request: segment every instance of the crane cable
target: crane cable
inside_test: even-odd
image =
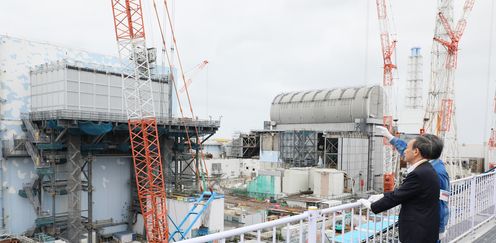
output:
[[[159,19],[158,11],[156,5],[156,1],[154,0],[153,2],[155,15],[156,15],[161,35],[162,42],[165,53],[169,67],[169,75],[171,78],[172,83],[176,94],[176,96],[182,119],[181,120],[182,125],[185,127],[185,130],[191,155],[193,159],[195,157],[193,153],[190,136],[188,130],[184,121],[185,116],[184,115],[183,108],[181,102],[179,98],[179,93],[177,89],[177,84],[176,84],[174,76],[172,72],[173,65],[168,52],[167,50],[167,46],[165,40],[165,35],[164,35],[161,23]],[[195,175],[198,181],[199,179],[199,172],[198,168],[196,168]]]
[[[195,157],[192,146],[191,137],[187,128],[184,121],[185,116],[182,104],[180,99],[176,81],[172,72],[173,66],[168,52],[166,43],[165,38],[159,16],[157,6],[155,0],[153,0],[154,11],[156,16],[160,31],[162,42],[169,67],[169,72],[176,96],[178,103],[179,108],[181,115],[181,122],[185,128],[186,135],[190,152],[193,158]],[[203,165],[207,179],[208,184],[210,184],[208,180],[208,170],[206,167],[203,151],[203,149],[196,124],[193,124],[195,129],[196,136],[198,140],[197,143],[200,147],[201,155],[201,162],[203,162]],[[166,1],[164,0],[166,7],[167,16],[170,24],[171,32],[174,42],[176,50],[177,51],[177,45],[172,25],[171,20]],[[189,107],[194,119],[194,115],[189,94],[187,87],[185,85],[185,89],[188,96]],[[180,61],[179,53],[177,52],[177,56],[180,63],[180,69],[183,79],[183,81],[186,85],[185,77],[181,62]],[[200,179],[199,170],[201,170],[198,168],[196,168],[195,174],[198,181]],[[199,187],[202,191],[207,188]]]
[[[180,68],[181,74],[183,81],[184,86],[185,84],[185,89],[188,100],[190,111],[193,119],[195,118],[195,114],[194,113],[193,108],[190,97],[189,91],[186,84],[186,80],[184,70],[180,56],[179,51],[176,40],[175,35],[174,29],[172,24],[171,15],[168,7],[167,0],[164,0],[164,6],[166,10],[168,19],[169,19],[169,24],[171,31],[172,38],[176,52],[176,54]],[[194,123],[195,133],[198,141],[196,141],[197,143],[200,147],[201,160],[203,164],[207,178],[208,180],[208,170],[206,166],[204,153],[203,152],[203,147],[200,136],[199,137],[198,127]]]

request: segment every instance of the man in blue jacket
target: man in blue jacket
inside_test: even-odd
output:
[[[430,151],[426,157],[429,161],[438,175],[440,186],[439,209],[440,215],[439,238],[442,239],[445,235],[445,231],[447,223],[449,216],[448,199],[450,194],[450,185],[449,176],[447,172],[443,162],[440,158],[443,148],[443,144],[442,140],[438,137],[434,135],[430,134],[424,134],[423,136],[432,142],[432,145]],[[377,126],[378,129],[384,137],[386,137],[391,144],[397,149],[402,157],[404,156],[404,152],[407,146],[406,142],[398,138],[393,136],[386,128],[381,126]]]

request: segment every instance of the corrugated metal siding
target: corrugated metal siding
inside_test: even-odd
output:
[[[65,109],[69,110],[126,114],[122,92],[122,80],[120,75],[116,74],[114,69],[110,69],[105,66],[101,66],[70,60],[64,60],[38,66],[30,72],[32,101],[31,107],[31,111],[44,111]],[[169,117],[169,109],[160,109],[160,103],[166,106],[169,102],[169,84],[154,81],[152,84],[154,105],[157,116]]]
[[[271,106],[270,119],[278,124],[305,124],[328,123],[346,123],[355,122],[355,119],[364,119],[372,117],[378,118],[382,117],[383,101],[383,89],[379,86],[369,86],[371,87],[340,88],[325,90],[303,91],[281,94],[277,95],[274,99]]]

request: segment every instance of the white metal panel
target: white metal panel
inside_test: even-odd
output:
[[[38,102],[32,102],[32,111],[43,111],[64,109],[97,112],[104,112],[125,114],[122,92],[122,81],[120,75],[116,75],[108,72],[103,72],[100,70],[75,67],[72,63],[62,62],[57,62],[38,66],[30,73],[33,80],[31,84],[33,100]],[[164,83],[152,82],[153,90],[154,106],[158,116],[169,116],[169,99],[170,91],[168,83]]]
[[[301,192],[299,191],[304,191],[308,190],[309,186],[309,169],[305,168],[291,168],[293,169],[288,169],[284,171],[282,190],[284,194],[295,194]]]
[[[318,91],[315,95],[315,96],[313,100],[315,101],[319,101],[324,100],[328,91],[326,90],[322,90]]]
[[[339,99],[340,98],[343,91],[344,90],[338,89],[333,89],[335,90],[330,90],[326,95],[326,99],[331,100]]]
[[[314,194],[319,197],[325,197],[342,195],[344,190],[344,172],[333,169],[314,169],[314,176],[313,180],[314,184]]]

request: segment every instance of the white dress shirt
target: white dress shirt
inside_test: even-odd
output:
[[[407,169],[407,174],[409,174],[411,172],[417,167],[421,164],[427,161],[427,159],[423,159],[415,163],[409,167]]]

